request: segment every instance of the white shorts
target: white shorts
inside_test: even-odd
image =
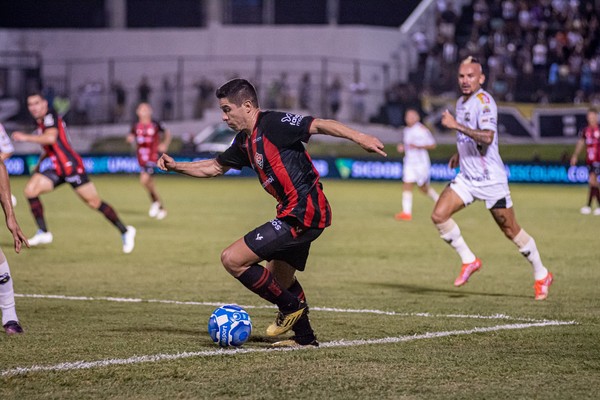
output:
[[[498,208],[511,208],[513,205],[509,190],[508,183],[501,183],[483,186],[477,186],[473,185],[466,179],[459,174],[450,184],[450,188],[458,195],[466,206],[477,200],[485,201],[486,207],[487,209]]]
[[[403,172],[403,182],[408,183],[415,183],[419,186],[422,186],[430,182],[430,170],[429,166],[413,167],[405,165]]]

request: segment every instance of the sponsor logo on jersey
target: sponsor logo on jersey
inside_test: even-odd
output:
[[[10,275],[7,273],[3,273],[5,274],[0,275],[0,284],[5,284],[10,281]]]
[[[255,240],[257,241],[261,241],[263,238],[263,236],[259,233],[257,233]]]
[[[485,114],[490,113],[491,111],[490,107],[488,106],[484,106],[482,111],[484,115]]]
[[[263,169],[263,155],[259,153],[255,153],[255,163],[259,168]]]
[[[466,122],[470,122],[471,119],[470,112],[465,112],[464,119]]]
[[[478,100],[479,99],[481,103],[485,104],[489,104],[490,102],[490,100],[488,96],[484,93],[480,93],[478,94],[477,95]]]
[[[44,118],[43,122],[45,127],[47,127],[55,125],[55,123],[54,118],[52,114],[47,114]]]
[[[270,185],[270,184],[274,182],[274,180],[273,176],[269,175],[269,177],[262,183],[262,187],[265,188]]]
[[[286,112],[286,116],[281,119],[281,122],[288,123],[291,125],[295,126],[299,126],[301,121],[304,117],[305,116],[295,114],[287,113]]]

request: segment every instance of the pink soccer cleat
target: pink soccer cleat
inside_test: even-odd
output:
[[[481,260],[477,258],[472,262],[467,264],[463,264],[460,275],[457,278],[454,283],[455,287],[459,287],[465,284],[469,279],[472,274],[480,269],[481,269],[482,265]]]
[[[535,293],[535,300],[544,300],[547,298],[550,285],[553,283],[553,276],[549,271],[545,278],[535,281],[534,287]]]

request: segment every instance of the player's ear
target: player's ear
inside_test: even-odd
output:
[[[254,107],[251,100],[245,100],[242,104],[242,106],[246,112],[250,112]]]
[[[482,85],[483,85],[486,79],[486,76],[482,73],[480,76],[479,82],[481,86]]]

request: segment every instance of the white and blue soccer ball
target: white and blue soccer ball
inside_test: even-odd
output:
[[[232,304],[219,307],[213,311],[208,322],[208,331],[210,336],[213,341],[223,347],[233,346],[237,347],[242,345],[249,339],[252,329],[252,324],[249,314],[241,307],[237,305]]]

